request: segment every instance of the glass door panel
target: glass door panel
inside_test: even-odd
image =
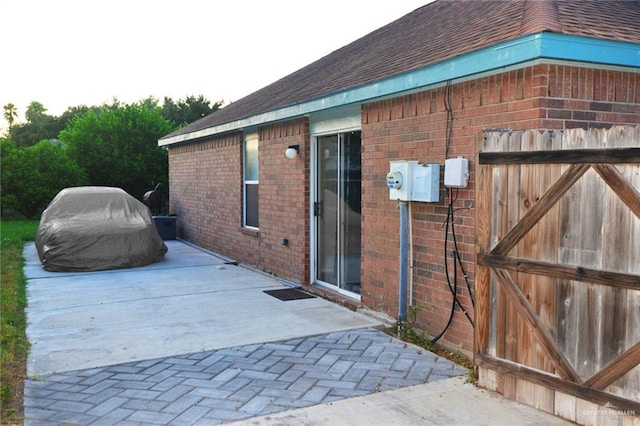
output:
[[[315,208],[316,224],[316,280],[322,283],[329,284],[348,292],[360,294],[361,219],[361,173],[360,132],[351,132],[342,134],[319,137],[317,141],[317,188]]]

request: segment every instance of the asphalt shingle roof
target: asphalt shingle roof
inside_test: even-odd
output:
[[[602,39],[640,43],[640,0],[438,0],[416,10],[325,56],[299,70],[167,136],[182,135],[336,93],[430,65],[495,44],[529,34],[548,32]]]

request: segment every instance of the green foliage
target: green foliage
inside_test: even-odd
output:
[[[175,125],[180,126],[193,122],[219,109],[222,105],[222,101],[215,102],[212,106],[210,101],[199,95],[198,97],[192,96],[188,96],[175,102],[170,97],[165,97],[162,108],[162,113],[164,117],[172,121]]]
[[[1,189],[0,201],[3,210],[12,209],[29,218],[37,217],[50,200],[62,189],[66,187],[82,185],[87,183],[87,176],[68,155],[64,145],[44,140],[31,147],[19,148],[11,141],[7,139],[0,139],[1,167]]]
[[[120,187],[135,197],[139,199],[158,182],[168,183],[168,158],[166,150],[157,146],[157,140],[175,129],[174,125],[162,116],[159,108],[151,106],[147,103],[139,103],[109,109],[104,108],[97,112],[91,109],[81,116],[76,116],[60,134],[60,139],[68,144],[69,156],[74,159],[79,166],[86,171],[89,181],[93,185]]]
[[[409,342],[447,359],[472,371],[466,375],[468,382],[473,376],[473,361],[460,352],[450,350],[445,347],[433,342],[431,338],[426,335],[424,331],[417,330],[414,326],[418,313],[422,310],[422,306],[410,306],[411,322],[399,324],[398,331],[399,337],[404,341]]]
[[[7,122],[9,126],[9,133],[11,130],[14,122],[18,115],[17,111],[17,107],[12,103],[9,103],[3,106],[3,117]]]
[[[2,267],[0,271],[2,285],[0,287],[0,303],[2,315],[0,315],[0,424],[17,424],[22,415],[23,407],[23,392],[29,343],[26,334],[26,319],[25,310],[27,302],[26,291],[26,280],[23,270],[24,265],[23,250],[24,242],[34,240],[38,225],[38,221],[9,221],[3,220],[0,225],[0,263]]]

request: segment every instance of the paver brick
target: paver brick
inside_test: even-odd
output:
[[[177,373],[177,370],[173,370],[165,369],[156,373],[148,378],[147,381],[154,382],[161,382],[174,375]]]
[[[156,401],[137,399],[129,399],[126,403],[121,406],[124,408],[131,409],[135,411],[145,411],[158,412],[162,411],[166,406],[167,408],[168,403],[163,401]]]
[[[67,412],[76,413],[84,413],[92,408],[93,408],[93,404],[86,403],[74,401],[69,401],[59,400],[50,405],[48,408],[52,410]]]
[[[54,424],[111,424],[126,425],[177,424],[218,424],[298,407],[302,407],[465,374],[465,369],[426,351],[404,343],[377,330],[368,329],[335,333],[274,343],[256,344],[112,366],[64,373],[25,382],[25,410],[27,426]]]
[[[293,364],[288,362],[284,362],[282,361],[275,364],[268,369],[266,371],[270,373],[281,374],[285,373],[286,372],[291,368]]]
[[[76,393],[64,391],[60,391],[52,394],[48,396],[48,398],[53,399],[59,400],[76,401],[81,401],[86,398],[89,395],[77,392]]]
[[[122,392],[117,395],[127,398],[140,399],[148,400],[152,400],[156,398],[162,394],[162,392],[136,389],[126,389]]]
[[[304,374],[304,371],[298,370],[292,368],[291,369],[292,365],[289,365],[289,369],[281,374],[278,378],[279,381],[289,382],[290,383],[294,382]],[[287,362],[282,364],[287,364],[288,366]]]
[[[148,390],[163,392],[167,391],[180,384],[186,381],[186,378],[174,377],[171,376],[159,383],[154,383],[154,386]]]
[[[321,387],[314,385],[310,390],[303,395],[301,399],[309,402],[316,403],[320,403],[330,391],[332,389],[328,388]]]
[[[82,385],[91,386],[96,384],[113,376],[114,374],[112,373],[99,371],[96,374],[87,376],[87,378],[79,383]]]
[[[88,414],[103,417],[115,409],[118,408],[125,403],[128,402],[128,398],[118,397],[113,397],[108,399],[91,409],[87,411]]]
[[[170,423],[176,416],[173,414],[156,412],[152,411],[136,411],[129,416],[130,421],[135,421],[147,423],[158,424],[165,425]]]
[[[177,397],[167,406],[162,410],[165,412],[179,414],[184,412],[201,401],[204,398],[201,396],[192,394],[188,394]]]
[[[170,401],[168,402],[174,401],[179,398],[191,391],[194,387],[182,385],[178,385],[170,389],[166,392],[156,397],[157,400],[166,401]]]
[[[122,408],[118,408],[101,417],[98,420],[91,424],[91,426],[102,426],[123,425],[122,421],[135,412],[132,410]]]
[[[144,369],[144,368],[135,366],[130,364],[125,364],[121,365],[117,365],[109,367],[107,371],[111,372],[112,373],[134,374],[138,373]]]
[[[198,371],[183,371],[177,370],[177,372],[175,375],[176,378],[186,379],[187,378],[192,378],[204,380],[210,380],[212,379],[214,375],[210,373],[205,373]]]
[[[193,406],[188,409],[178,417],[174,418],[171,422],[172,425],[192,425],[210,411],[211,409],[206,407],[200,406]]]
[[[62,425],[81,425],[90,424],[94,422],[100,418],[81,413],[59,412],[47,420],[57,422],[57,424]]]
[[[220,385],[219,389],[228,391],[233,392],[235,392],[242,388],[251,382],[251,380],[244,378],[236,378],[234,379],[221,385]]]
[[[196,388],[191,391],[191,395],[199,396],[201,397],[223,399],[231,397],[233,395],[231,391],[226,390],[207,388]]]
[[[39,408],[45,408],[54,403],[55,401],[50,399],[44,398],[39,398],[31,396],[25,396],[24,399],[24,404],[32,407]]]
[[[153,382],[143,381],[128,380],[124,381],[120,381],[112,386],[119,388],[130,389],[137,389],[141,390],[148,389],[156,385],[157,384]]]
[[[85,402],[95,404],[100,404],[108,399],[113,397],[117,395],[122,392],[122,389],[108,387],[97,393],[93,394],[89,396],[82,401]]]
[[[217,410],[224,410],[231,411],[239,409],[243,404],[243,402],[223,399],[209,398],[203,398],[197,403],[198,405],[216,409]]]
[[[240,408],[240,411],[247,413],[256,415],[261,413],[271,402],[275,398],[263,396],[258,396],[253,398],[247,403]]]

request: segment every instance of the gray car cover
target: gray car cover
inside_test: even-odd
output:
[[[36,246],[39,257],[44,269],[48,271],[94,271],[135,267],[149,264],[162,260],[168,249],[159,235],[148,207],[120,188],[88,186],[67,188],[59,192],[42,214],[36,237]]]

